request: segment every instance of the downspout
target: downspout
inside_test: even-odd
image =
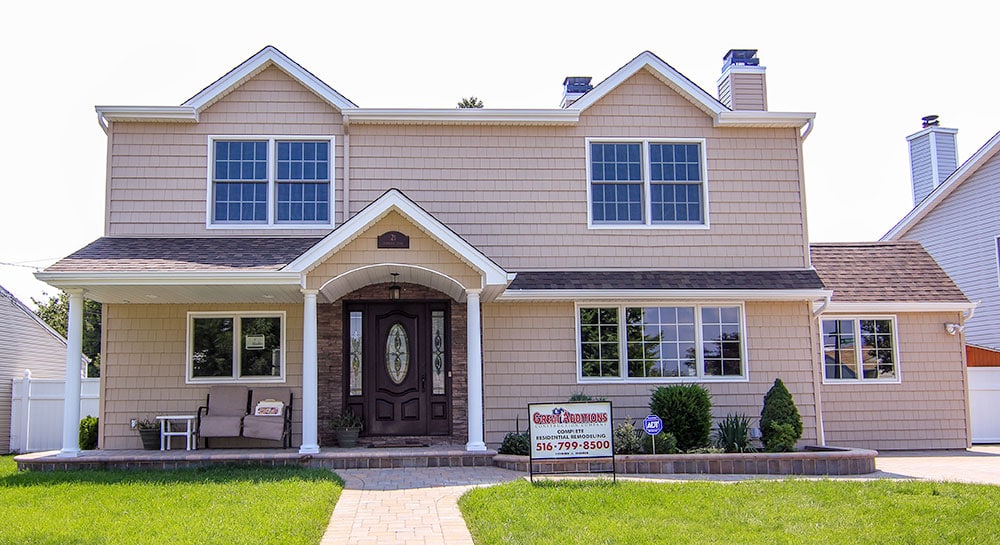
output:
[[[102,113],[98,112],[97,115],[99,125],[107,136],[109,129],[107,121],[104,118]]]
[[[812,318],[810,321],[810,343],[813,347],[813,352],[816,356],[812,363],[813,369],[817,435],[817,442],[819,446],[826,446],[824,418],[823,413],[822,390],[822,360],[823,354],[819,331],[817,327],[820,322],[819,317],[828,307],[833,295],[826,295],[819,308],[812,311]]]

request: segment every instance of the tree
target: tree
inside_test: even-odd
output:
[[[87,371],[87,377],[98,377],[100,372],[101,323],[102,311],[102,304],[92,300],[84,299],[83,320],[83,340],[82,351],[90,360]],[[36,314],[55,331],[65,337],[68,329],[69,296],[61,289],[59,294],[50,297],[44,302],[31,297],[32,302],[37,306]]]
[[[794,403],[793,397],[780,379],[775,379],[774,383],[765,396],[760,420],[761,438],[765,448],[769,452],[775,452],[792,451],[803,432],[803,426],[801,418]]]
[[[473,108],[480,109],[484,107],[483,102],[475,96],[471,96],[467,98],[462,98],[460,102],[458,102],[457,107],[460,108]]]

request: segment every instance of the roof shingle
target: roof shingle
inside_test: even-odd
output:
[[[805,289],[823,289],[824,285],[813,270],[735,271],[662,271],[565,271],[519,272],[508,289],[513,290],[569,290],[648,289],[663,290],[740,289],[744,290]]]

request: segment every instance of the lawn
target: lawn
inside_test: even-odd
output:
[[[760,480],[734,483],[689,482],[681,483],[566,481],[543,481],[534,485],[525,481],[472,490],[458,502],[477,545],[506,544],[630,544],[664,543],[675,544],[975,544],[1000,543],[1000,487],[951,483],[892,481],[811,481],[803,480],[769,481]]]
[[[0,544],[143,544],[148,543],[199,544],[217,543],[232,544],[315,544],[319,542],[342,488],[342,481],[330,471],[294,468],[223,468],[159,471],[18,472],[11,456],[1,456],[0,461]]]

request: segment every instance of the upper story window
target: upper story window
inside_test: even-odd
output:
[[[332,223],[332,139],[298,138],[287,137],[231,139],[218,137],[211,140],[211,197],[209,226],[230,228],[278,225],[285,227],[306,227],[327,226]]]
[[[578,308],[580,375],[581,380],[650,380],[660,382],[674,380],[746,380],[742,306],[630,306],[582,305]]]
[[[899,380],[897,364],[895,319],[888,317],[859,318],[838,317],[822,320],[822,331],[824,358],[824,377],[826,381],[847,381],[858,382],[883,381],[895,382]]]
[[[707,192],[703,140],[674,141],[642,140],[638,141],[588,141],[590,200],[590,219],[592,227],[647,226],[664,227],[707,227]]]

